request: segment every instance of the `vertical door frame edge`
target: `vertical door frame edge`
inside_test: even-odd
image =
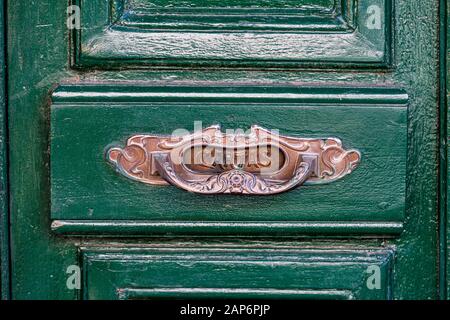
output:
[[[439,3],[439,92],[439,112],[438,116],[439,146],[439,197],[438,201],[439,207],[439,250],[438,254],[439,258],[438,264],[439,276],[439,298],[443,300],[447,299],[448,285],[447,280],[448,276],[447,271],[448,256],[447,249],[447,243],[448,207],[448,187],[447,183],[448,167],[448,153],[447,155],[448,132],[447,79],[447,4],[447,0],[440,0]]]
[[[1,259],[0,270],[1,276],[0,280],[1,286],[0,291],[2,300],[6,300],[10,299],[11,290],[10,281],[10,247],[9,240],[10,236],[9,213],[9,207],[8,203],[9,199],[8,190],[8,154],[7,111],[7,70],[6,57],[7,53],[6,46],[7,39],[6,4],[7,0],[0,0],[0,247]]]

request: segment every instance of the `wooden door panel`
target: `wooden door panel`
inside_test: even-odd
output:
[[[270,298],[436,299],[438,278],[438,99],[439,89],[438,40],[439,22],[437,4],[421,1],[360,0],[238,1],[187,1],[189,9],[171,0],[85,0],[69,2],[81,8],[81,29],[72,29],[67,23],[68,1],[8,1],[8,115],[12,298],[19,299],[67,299],[90,298],[132,299],[183,296],[252,297],[263,295]],[[359,167],[344,178],[329,185],[309,186],[266,198],[194,195],[169,186],[153,187],[126,178],[105,161],[105,147],[124,144],[130,136],[141,133],[170,133],[179,127],[192,130],[193,120],[202,120],[206,126],[220,122],[224,128],[248,129],[255,122],[294,136],[334,136],[342,139],[344,146],[360,150],[363,157]],[[383,281],[381,290],[369,290],[366,285],[368,265],[380,266]],[[67,286],[68,268],[79,266],[82,271],[82,291]],[[152,245],[171,246],[174,260],[154,261],[162,252],[152,249]],[[187,251],[179,235],[184,235],[187,242],[202,242]],[[224,273],[221,277],[217,256],[223,253]],[[254,11],[247,21],[240,19],[247,12]],[[230,249],[224,242],[239,246],[239,250]],[[373,16],[379,7],[380,21]],[[272,240],[277,248],[266,248]],[[208,274],[216,275],[217,282],[212,281]],[[178,13],[171,16],[169,5]],[[252,286],[243,278],[252,278]]]
[[[369,248],[365,249],[321,249],[317,248],[299,249],[254,249],[240,250],[236,248],[218,247],[214,248],[202,247],[192,247],[180,249],[167,248],[153,249],[125,248],[120,249],[102,248],[83,248],[81,252],[83,262],[84,278],[82,293],[83,299],[149,299],[212,298],[317,299],[392,299],[392,274],[394,251],[390,249]],[[376,268],[379,279],[374,283],[370,278]]]
[[[399,234],[403,229],[405,197],[407,95],[401,90],[381,88],[363,88],[239,87],[183,87],[69,86],[59,88],[53,95],[50,155],[53,229],[59,233],[84,234],[115,234],[119,235],[181,233],[194,235],[205,234],[251,234],[257,236],[268,234],[286,235],[361,234]],[[170,135],[176,129],[193,130],[194,123],[199,121],[205,127],[220,123],[224,129],[249,129],[253,124],[277,130],[282,134],[307,138],[330,137],[341,139],[345,150],[356,149],[361,153],[361,162],[355,170],[340,180],[322,185],[306,185],[282,194],[266,196],[212,195],[197,195],[171,186],[147,185],[124,177],[106,159],[106,152],[111,145],[123,146],[129,137],[136,134]]]
[[[80,67],[94,66],[103,68],[152,65],[167,66],[239,66],[264,68],[313,66],[318,67],[337,65],[355,67],[387,67],[391,60],[391,20],[392,4],[390,0],[356,0],[312,1],[308,0],[267,2],[263,1],[226,1],[221,3],[195,0],[180,3],[172,1],[128,0],[77,0],[72,3],[81,7],[81,29],[74,30],[72,50],[75,66]]]

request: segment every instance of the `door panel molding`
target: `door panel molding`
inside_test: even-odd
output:
[[[54,220],[51,225],[51,230],[57,234],[70,236],[97,235],[107,235],[120,237],[135,236],[153,236],[174,234],[195,236],[202,235],[214,235],[219,236],[228,235],[265,236],[269,235],[282,237],[303,235],[320,237],[324,235],[354,237],[381,235],[391,237],[399,235],[403,230],[404,226],[402,222],[388,221],[382,222],[370,221],[344,222],[332,221],[328,222],[314,221],[295,222],[291,221],[287,222],[219,222],[161,221],[123,220],[116,221],[108,220]]]
[[[374,67],[385,68],[391,64],[391,17],[393,6],[390,0],[339,0],[318,2],[307,0],[296,1],[284,0],[278,8],[278,3],[252,5],[251,0],[243,3],[230,0],[223,5],[209,6],[194,0],[184,7],[177,7],[174,1],[157,1],[151,6],[144,0],[74,0],[74,4],[81,7],[81,29],[73,31],[73,49],[74,67],[86,67],[93,66],[101,68],[132,66],[170,66],[174,67],[189,66],[255,67],[260,68],[297,67]],[[228,2],[234,6],[226,8]]]
[[[208,288],[162,288],[156,289],[134,288],[118,288],[117,293],[120,300],[137,300],[160,299],[231,299],[265,299],[298,300],[351,300],[355,298],[350,290],[340,290],[332,289],[316,290],[312,289],[306,290],[264,289],[257,288],[253,289]]]
[[[283,298],[290,299],[393,299],[393,275],[395,248],[330,248],[324,249],[311,247],[303,249],[272,248],[240,249],[223,246],[210,247],[204,246],[181,248],[144,248],[84,247],[80,248],[80,256],[82,263],[82,299],[136,299],[205,298],[257,298],[263,296],[269,299]],[[371,280],[376,273],[376,283]]]

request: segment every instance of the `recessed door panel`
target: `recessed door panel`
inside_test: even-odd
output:
[[[392,299],[392,274],[394,251],[390,249],[369,248],[364,250],[358,249],[320,249],[316,248],[302,249],[246,249],[219,247],[214,248],[200,247],[193,247],[181,249],[166,248],[154,249],[108,249],[84,248],[81,253],[83,264],[83,299],[125,299],[129,300],[156,299],[200,299],[204,298],[231,299],[326,299],[348,300],[353,299]]]
[[[391,15],[392,5],[390,0],[373,0],[273,1],[206,1],[96,0],[75,0],[73,4],[79,6],[81,14],[81,28],[73,30],[72,52],[75,66],[110,68],[132,66],[169,66],[173,67],[192,66],[256,67],[261,68],[294,67],[328,67],[336,65],[354,67],[387,67],[391,60]]]
[[[52,109],[51,158],[52,210],[53,228],[61,233],[159,234],[163,233],[198,234],[250,234],[259,236],[266,234],[289,235],[316,234],[395,234],[401,232],[404,217],[407,95],[401,90],[389,89],[262,87],[121,87],[71,86],[58,89],[54,94]],[[258,195],[251,191],[239,194],[200,194],[167,184],[147,184],[141,175],[150,173],[151,159],[147,163],[137,155],[144,149],[133,149],[133,136],[150,135],[170,135],[180,130],[191,131],[201,122],[203,128],[220,123],[222,131],[240,129],[244,131],[255,125],[277,130],[280,134],[311,139],[319,139],[322,148],[328,148],[329,141],[340,141],[341,146],[330,146],[343,152],[332,155],[330,161],[358,156],[357,163],[346,168],[345,176],[340,179],[328,181],[307,180],[303,185],[283,193]],[[109,150],[117,150],[127,159],[125,167],[111,162]],[[204,190],[212,187],[205,183]],[[350,149],[353,155],[345,155]]]

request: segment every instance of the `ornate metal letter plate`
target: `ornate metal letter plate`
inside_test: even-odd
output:
[[[154,185],[166,185],[171,184],[187,191],[203,194],[238,194],[267,195],[276,194],[290,190],[300,185],[328,183],[339,179],[352,172],[360,162],[361,156],[357,150],[344,150],[341,141],[335,138],[319,139],[311,139],[283,136],[258,126],[252,126],[249,133],[240,132],[222,133],[220,126],[212,126],[192,134],[167,136],[145,135],[136,135],[129,138],[124,148],[114,147],[107,150],[107,158],[117,169],[120,173],[129,178],[141,182]]]

